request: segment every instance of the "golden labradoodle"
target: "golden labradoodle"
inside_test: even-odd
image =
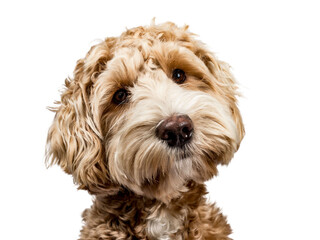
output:
[[[156,239],[160,240],[175,239],[179,240],[200,239],[230,239],[231,228],[216,206],[207,202],[204,182],[217,174],[217,164],[228,164],[237,150],[244,135],[244,128],[237,104],[237,86],[227,64],[219,60],[189,31],[187,26],[179,28],[173,22],[129,29],[119,37],[111,37],[92,47],[85,57],[77,62],[73,77],[65,81],[65,88],[58,107],[52,109],[56,114],[48,133],[47,146],[47,160],[49,164],[58,164],[67,173],[72,175],[76,184],[82,189],[88,190],[94,197],[93,206],[83,212],[84,225],[80,235],[80,240],[119,240]]]

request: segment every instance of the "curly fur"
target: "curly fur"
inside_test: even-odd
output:
[[[49,164],[58,164],[67,174],[72,174],[75,182],[81,189],[85,189],[95,196],[94,205],[83,213],[85,224],[81,232],[81,240],[96,239],[228,239],[231,229],[217,207],[207,203],[204,197],[206,191],[203,182],[217,175],[217,164],[228,164],[236,151],[244,135],[242,120],[237,105],[237,86],[227,64],[216,59],[214,55],[207,50],[204,44],[194,38],[194,34],[190,33],[187,26],[180,28],[172,23],[129,29],[119,37],[108,38],[104,41],[92,47],[84,59],[78,60],[73,77],[65,81],[66,88],[61,97],[58,107],[51,109],[57,113],[48,134],[47,147],[47,160]],[[188,114],[194,125],[194,134],[191,142],[182,149],[169,147],[155,136],[155,130],[159,123],[174,114]],[[179,86],[171,78],[173,69],[183,69],[187,77],[187,81]],[[118,89],[126,89],[130,95],[124,103],[115,104],[112,99]]]

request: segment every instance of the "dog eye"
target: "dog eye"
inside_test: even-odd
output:
[[[126,89],[119,89],[118,92],[117,90],[113,96],[113,100],[112,101],[117,104],[121,104],[122,103],[127,99],[128,95],[128,93]]]
[[[185,82],[186,78],[186,75],[184,71],[180,69],[175,69],[172,74],[172,79],[178,84],[183,84],[181,83]]]

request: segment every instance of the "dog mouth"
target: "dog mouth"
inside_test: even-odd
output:
[[[192,155],[190,151],[187,147],[181,147],[183,148],[179,149],[180,150],[176,152],[175,156],[176,160],[183,160],[191,157]]]

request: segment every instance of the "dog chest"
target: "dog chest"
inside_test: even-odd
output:
[[[155,240],[183,240],[182,236],[178,234],[173,238],[169,237],[173,234],[177,233],[178,230],[182,228],[184,219],[185,218],[184,214],[174,215],[167,210],[168,209],[162,208],[164,209],[159,209],[148,217],[147,224],[147,234],[150,239]]]

